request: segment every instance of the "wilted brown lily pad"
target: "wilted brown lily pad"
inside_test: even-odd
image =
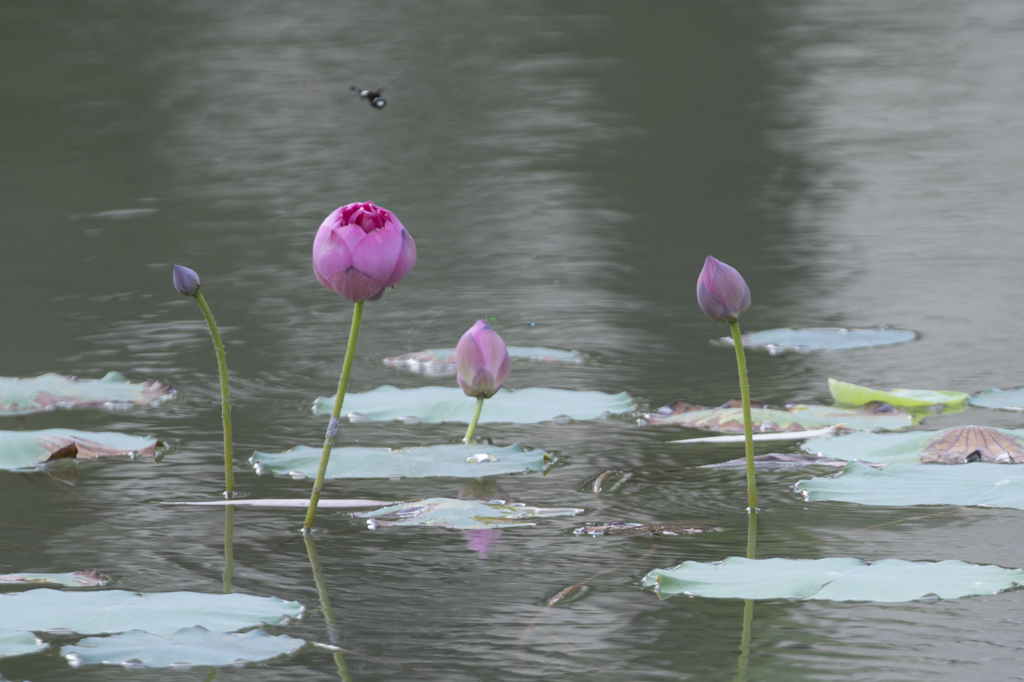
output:
[[[89,459],[113,456],[124,456],[148,458],[156,458],[163,443],[154,438],[132,436],[115,432],[87,432],[68,429],[49,429],[37,431],[0,431],[0,470],[34,468],[46,463],[68,458]]]
[[[971,425],[950,428],[939,431],[920,431],[884,434],[854,433],[831,439],[816,439],[805,442],[802,447],[805,451],[829,457],[866,462],[887,463],[917,463],[962,464],[974,462],[1009,463],[1024,463],[1024,429],[1005,429]]]
[[[912,426],[918,419],[903,410],[897,409],[886,403],[872,402],[857,408],[844,408],[814,405],[794,405],[781,409],[768,408],[764,403],[752,401],[751,415],[754,431],[760,433],[808,430],[841,424],[844,429],[862,431],[897,430]],[[683,400],[678,400],[655,411],[644,415],[644,422],[651,425],[670,425],[728,433],[743,433],[743,414],[739,401],[734,399],[719,407],[713,408],[690,404]]]
[[[110,372],[100,379],[90,380],[50,373],[33,378],[0,377],[0,416],[21,415],[60,408],[81,407],[96,407],[111,408],[153,405],[173,394],[174,389],[171,384],[161,381],[149,381],[132,384],[119,372]]]

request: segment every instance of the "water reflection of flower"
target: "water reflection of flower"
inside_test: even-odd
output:
[[[496,479],[481,479],[473,480],[465,484],[458,494],[459,499],[466,500],[499,501],[505,503],[513,501],[512,497],[498,486]],[[503,532],[499,529],[475,529],[461,531],[461,535],[466,541],[470,549],[479,553],[481,558],[485,558],[488,552],[494,549]]]

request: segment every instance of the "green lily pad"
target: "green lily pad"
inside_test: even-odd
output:
[[[644,586],[653,587],[662,598],[680,594],[706,597],[762,600],[771,599],[895,602],[905,602],[923,599],[953,599],[967,596],[995,594],[1024,583],[1024,570],[972,564],[950,560],[933,563],[889,559],[872,562],[851,558],[829,558],[814,560],[797,560],[778,558],[759,560],[731,556],[723,561],[708,564],[688,561],[672,569],[654,569],[643,578]]]
[[[201,626],[213,631],[227,632],[262,624],[279,624],[285,619],[298,617],[304,608],[297,602],[289,602],[273,597],[260,597],[238,593],[228,594],[211,594],[188,592],[139,593],[117,590],[70,592],[41,588],[13,594],[0,594],[0,630],[69,630],[82,634],[116,633],[139,629],[156,634],[171,634],[184,627]]]
[[[79,407],[100,407],[116,409],[125,407],[155,405],[174,393],[174,387],[164,381],[150,381],[132,384],[119,372],[110,372],[100,379],[90,380],[50,373],[33,378],[0,377],[0,416],[21,415],[60,408]]]
[[[485,402],[479,423],[536,423],[561,419],[572,420],[591,420],[617,414],[632,414],[637,406],[627,393],[610,394],[596,391],[579,391],[545,388],[526,388],[514,391],[503,389]],[[343,412],[353,421],[401,421],[415,423],[470,422],[475,408],[475,400],[465,395],[459,387],[424,387],[409,389],[400,389],[393,386],[381,386],[369,392],[346,394]],[[333,409],[334,396],[317,398],[314,408],[315,413],[328,416]]]
[[[169,635],[159,635],[139,630],[135,630],[104,637],[89,637],[74,645],[63,646],[61,653],[74,666],[102,664],[121,665],[131,668],[159,668],[197,666],[225,666],[266,660],[295,652],[307,642],[284,635],[273,636],[259,629],[243,633],[212,632],[202,627],[187,627]]]
[[[856,460],[879,463],[927,463],[960,464],[978,461],[1001,463],[1024,463],[1024,429],[1003,429],[991,427],[963,426],[936,431],[920,431],[883,434],[855,433],[833,438],[820,438],[807,441],[801,446],[806,452],[849,461]]]
[[[385,448],[349,447],[333,449],[326,474],[327,478],[415,478],[441,476],[461,478],[473,478],[506,474],[543,471],[552,458],[540,450],[526,450],[517,444],[504,447],[489,445],[466,445],[460,443],[392,450]],[[258,473],[270,472],[289,476],[316,477],[323,448],[298,446],[282,453],[269,453],[255,452],[250,461],[256,468]]]
[[[789,351],[804,353],[819,350],[842,350],[889,345],[907,342],[916,339],[917,335],[914,331],[893,329],[883,326],[872,329],[817,328],[794,329],[790,328],[782,328],[741,335],[744,348],[766,350],[773,356]],[[720,345],[733,346],[732,337],[724,337],[717,340]]]
[[[536,525],[531,519],[561,516],[573,516],[585,510],[576,508],[541,508],[512,503],[485,503],[480,501],[445,498],[431,498],[413,502],[405,502],[371,511],[355,513],[355,517],[366,518],[371,529],[381,526],[427,526],[466,530]]]
[[[839,476],[799,480],[795,488],[811,501],[842,501],[868,505],[893,506],[936,505],[981,506],[1024,509],[1024,467],[978,462],[956,467],[924,466],[915,464],[893,463],[880,470],[859,462],[849,462]]]
[[[912,425],[920,419],[886,404],[873,403],[854,409],[813,405],[795,405],[782,409],[767,408],[763,403],[755,403],[750,410],[754,432],[776,432],[809,430],[827,426],[842,425],[844,429],[869,431],[878,430],[899,430]],[[682,400],[678,400],[644,416],[645,423],[652,425],[668,425],[731,433],[743,433],[743,413],[738,401],[731,401],[722,407],[712,408],[694,405]]]
[[[122,456],[156,458],[163,446],[162,442],[150,437],[138,437],[115,432],[87,432],[68,429],[47,429],[36,431],[0,431],[0,470],[35,468],[45,463],[68,458],[91,459],[112,456]]]
[[[992,388],[969,396],[969,404],[978,407],[1011,411],[1024,411],[1024,387],[1012,389],[1002,389]]]
[[[104,577],[95,571],[78,571],[70,573],[31,573],[9,574],[0,575],[0,589],[9,585],[26,585],[51,584],[69,587],[97,587],[105,585],[107,581]]]
[[[12,632],[0,631],[0,658],[31,654],[46,649],[49,645],[39,640],[31,631],[14,631]]]
[[[828,378],[829,389],[836,404],[841,405],[858,406],[873,402],[885,402],[897,407],[909,409],[918,409],[936,406],[951,407],[961,406],[970,397],[967,393],[941,390],[907,389],[894,389],[889,392]]]
[[[454,347],[443,349],[429,349],[394,357],[388,357],[383,360],[385,365],[417,374],[435,377],[451,377],[457,374]],[[507,346],[510,358],[514,361],[528,361],[548,363],[582,364],[586,359],[584,355],[576,351],[570,351],[540,347]]]

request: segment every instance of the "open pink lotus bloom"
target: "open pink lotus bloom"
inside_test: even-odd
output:
[[[475,397],[480,396],[490,398],[499,390],[510,374],[510,359],[505,343],[498,334],[482,320],[478,320],[460,339],[457,345],[455,354],[458,383],[467,395]]]
[[[414,241],[394,214],[369,202],[360,202],[342,206],[330,214],[321,225],[314,240],[313,251],[314,273],[321,284],[353,302],[379,299],[386,288],[397,284],[412,270],[416,261],[416,249]]]
[[[742,276],[736,269],[708,255],[697,282],[697,295],[700,308],[713,320],[719,322],[735,321],[739,315],[751,305],[750,291]]]

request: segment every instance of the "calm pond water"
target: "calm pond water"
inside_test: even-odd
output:
[[[737,394],[734,355],[707,342],[726,332],[700,314],[693,285],[708,252],[743,271],[755,301],[742,320],[746,331],[785,326],[896,326],[920,332],[919,341],[887,349],[749,358],[754,397],[774,403],[827,400],[827,377],[877,386],[974,390],[1022,385],[1019,254],[1024,253],[1023,5],[1012,0],[911,0],[645,3],[153,2],[14,0],[0,9],[0,59],[6,103],[0,115],[0,349],[0,375],[31,376],[49,371],[95,378],[114,368],[134,379],[166,378],[181,390],[176,401],[128,412],[61,411],[27,417],[27,429],[62,427],[156,435],[174,446],[162,462],[81,462],[75,486],[38,473],[1,472],[0,572],[100,570],[121,590],[220,592],[224,565],[224,512],[157,506],[159,500],[216,499],[223,482],[216,364],[202,317],[171,285],[172,262],[196,268],[225,337],[232,380],[238,489],[254,497],[303,497],[310,482],[256,475],[245,461],[252,452],[320,444],[326,423],[309,405],[337,385],[351,307],[312,278],[312,235],[325,215],[342,203],[369,199],[394,211],[417,240],[419,264],[399,289],[367,307],[350,390],[444,383],[388,369],[381,358],[453,343],[476,318],[491,314],[507,343],[580,350],[594,359],[583,366],[515,366],[509,385],[627,392],[648,408],[679,398],[715,405]],[[678,430],[645,428],[624,417],[569,424],[483,425],[477,435],[557,451],[561,462],[547,475],[502,476],[500,491],[530,505],[584,507],[583,515],[504,532],[485,554],[457,530],[369,528],[346,513],[321,509],[317,545],[352,680],[731,680],[736,673],[743,613],[740,600],[660,599],[639,585],[649,569],[744,554],[746,526],[742,472],[694,468],[741,455],[742,446],[675,447]],[[766,602],[755,605],[748,680],[1020,679],[1024,654],[1024,590],[990,597],[901,605]],[[1013,510],[880,508],[803,501],[791,488],[802,472],[764,473],[758,556],[951,559],[1024,567],[1024,516]],[[235,591],[301,601],[303,619],[267,630],[317,642],[331,642],[300,535],[301,511],[246,510],[234,516]],[[135,671],[97,666],[70,669],[54,649],[0,661],[0,674],[11,680],[206,680],[209,670]],[[343,424],[339,443],[398,447],[456,441],[462,425]],[[339,675],[330,652],[309,648],[267,664],[219,670],[217,680],[327,679]],[[326,496],[396,499],[459,495],[460,480],[330,481]],[[573,536],[582,521],[703,521],[722,532],[664,539]],[[1019,427],[1019,415],[971,409],[927,420],[927,428],[973,423]],[[584,483],[607,469],[629,469],[634,477],[611,495],[588,492]],[[545,611],[544,598],[598,573],[584,599]],[[386,83],[387,108],[374,111],[348,90]]]

